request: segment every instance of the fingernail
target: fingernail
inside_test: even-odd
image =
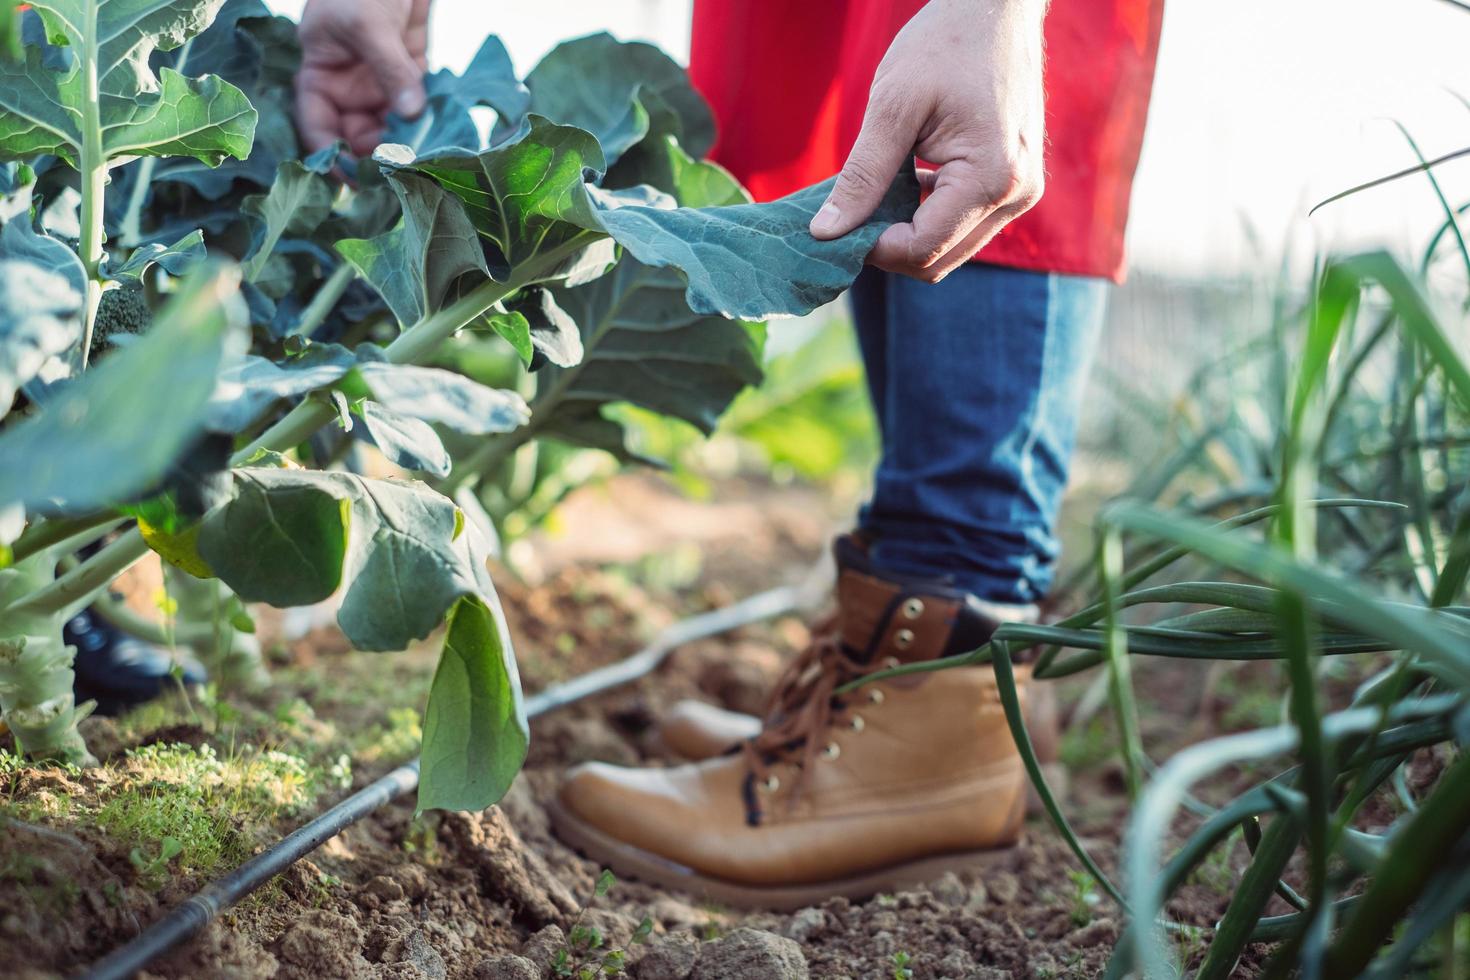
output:
[[[811,220],[809,227],[810,232],[815,236],[829,235],[835,233],[841,217],[839,208],[829,199],[818,211]]]
[[[400,92],[394,101],[394,111],[400,115],[410,119],[416,116],[422,111],[424,101],[422,91],[416,88],[407,88]]]

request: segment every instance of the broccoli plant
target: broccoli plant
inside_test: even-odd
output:
[[[441,655],[425,710],[420,806],[477,809],[496,801],[520,767],[528,739],[515,662],[488,569],[494,531],[468,493],[518,451],[543,439],[634,457],[607,405],[625,401],[708,429],[742,386],[758,381],[763,319],[805,313],[846,289],[881,230],[912,212],[919,194],[913,172],[902,174],[869,224],[837,242],[814,241],[805,227],[830,188],[821,184],[771,204],[752,204],[729,174],[701,158],[714,140],[711,114],[676,64],[652,47],[596,35],[559,46],[522,82],[494,37],[462,73],[430,75],[428,109],[418,120],[395,119],[372,160],[349,160],[335,149],[302,158],[289,122],[289,90],[296,59],[292,26],[253,0],[170,3],[118,0],[83,4],[88,18],[123,5],[154,33],[129,47],[130,78],[157,77],[164,92],[241,93],[261,111],[254,148],[139,159],[114,169],[112,201],[100,181],[80,181],[84,232],[77,250],[38,229],[29,211],[0,230],[0,301],[5,302],[0,381],[24,388],[32,408],[0,427],[0,624],[0,706],[28,754],[75,759],[84,756],[59,622],[151,549],[185,574],[218,582],[207,606],[239,600],[291,607],[339,596],[338,624],[358,651],[398,650],[442,628]],[[68,71],[110,79],[120,56],[107,43],[59,42],[61,18],[44,5],[26,18],[26,61],[5,70],[57,88]],[[112,281],[137,286],[153,322],[82,376],[64,369],[90,344],[91,292]],[[37,168],[32,195],[56,198],[62,171],[30,159],[43,151],[82,164],[82,156],[23,139],[0,127],[5,156]],[[106,120],[149,113],[153,90],[108,82]],[[371,478],[350,466],[356,444],[371,445],[406,478]],[[469,347],[520,365],[515,377],[494,382]],[[112,536],[95,555],[55,573],[56,563],[82,544]],[[86,227],[102,227],[116,247],[92,248]],[[44,703],[46,726],[25,720]]]

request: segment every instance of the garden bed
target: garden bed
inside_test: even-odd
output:
[[[905,962],[915,977],[1082,977],[1099,975],[1118,936],[1119,916],[1044,819],[1033,819],[1022,847],[999,854],[980,877],[948,875],[927,888],[855,904],[839,899],[789,915],[732,912],[627,880],[597,896],[600,869],[553,838],[544,806],[565,766],[592,758],[623,763],[668,762],[649,737],[654,719],[673,700],[694,695],[748,711],[806,633],[798,617],[787,617],[684,648],[645,681],[546,716],[535,724],[528,766],[503,804],[479,814],[414,814],[409,798],[385,808],[330,842],[152,970],[166,977],[516,977],[507,954],[527,957],[546,973],[563,954],[574,965],[591,928],[611,947],[626,947],[629,973],[646,977],[681,976],[670,966],[704,948],[709,972],[728,957],[747,972],[696,975],[770,977],[784,938],[795,941],[813,977],[889,977]],[[397,654],[351,653],[333,628],[274,644],[276,685],[263,698],[154,705],[123,719],[88,723],[103,766],[82,771],[12,768],[0,783],[0,809],[10,820],[0,848],[0,957],[26,978],[71,974],[127,940],[192,891],[333,801],[413,755],[417,712],[435,665],[432,644]],[[530,692],[626,656],[674,618],[802,574],[821,549],[830,525],[821,500],[806,492],[728,484],[689,520],[723,517],[665,538],[673,547],[623,562],[606,544],[672,513],[673,494],[653,478],[624,478],[567,509],[574,526],[536,553],[547,557],[542,583],[505,588],[503,596]],[[1150,744],[1165,746],[1267,721],[1277,708],[1270,669],[1236,671],[1209,685],[1192,666],[1169,663],[1139,672]],[[1127,804],[1109,729],[1100,715],[1063,740],[1074,774],[1068,813],[1110,875]],[[1178,920],[1207,926],[1219,918],[1246,850],[1237,843],[1230,864],[1206,865],[1169,908]],[[610,531],[578,548],[575,522],[584,519]],[[691,539],[700,545],[697,569],[680,555]],[[645,943],[629,943],[645,917],[653,928]],[[1064,683],[1064,704],[1086,685]],[[162,836],[178,840],[179,854],[163,851]]]

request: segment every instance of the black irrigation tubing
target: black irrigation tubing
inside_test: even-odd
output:
[[[192,896],[127,944],[94,964],[79,980],[128,980],[154,960],[200,932],[219,914],[359,820],[418,787],[420,761],[415,759],[364,787]],[[526,699],[526,713],[530,719],[640,678],[655,670],[673,650],[684,644],[803,608],[815,600],[826,579],[818,567],[804,584],[777,588],[748,597],[730,606],[684,619],[661,631],[647,647],[625,659],[540,692]]]

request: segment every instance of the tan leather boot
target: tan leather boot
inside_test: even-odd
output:
[[[839,696],[838,687],[879,670],[974,649],[995,626],[962,594],[941,587],[890,582],[867,570],[859,548],[840,540],[837,630],[823,634],[782,675],[760,733],[730,754],[679,767],[634,769],[593,763],[571,771],[551,809],[561,839],[621,874],[692,892],[727,905],[791,910],[838,895],[856,898],[907,887],[980,861],[985,851],[1016,843],[1023,825],[1026,779],[1001,708],[990,667],[961,668],[891,678]]]

